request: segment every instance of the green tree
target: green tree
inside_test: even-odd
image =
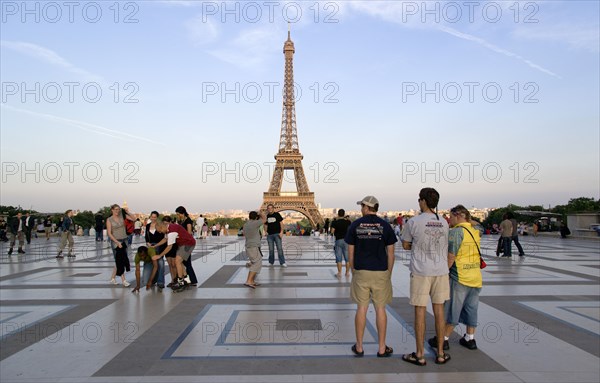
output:
[[[95,225],[95,215],[93,212],[89,211],[85,211],[81,212],[77,213],[79,214],[73,216],[73,221],[75,225],[77,225],[81,226],[85,229],[88,229]]]

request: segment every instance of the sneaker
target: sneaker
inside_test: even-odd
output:
[[[125,287],[129,287],[130,285],[130,284],[127,280],[123,280],[122,285]]]
[[[73,257],[74,259],[75,255],[76,254],[71,253],[70,254],[69,252],[68,257]]]
[[[174,286],[175,282],[171,282],[167,284],[167,287],[170,288]]]
[[[435,337],[429,339],[428,342],[429,345],[432,349],[437,350],[438,345],[437,336],[433,336]],[[443,345],[443,349],[444,351],[449,350],[449,342],[448,340],[444,340]]]
[[[12,256],[13,250],[13,248],[10,248],[8,252],[9,257],[11,254]]]
[[[459,341],[460,345],[461,345],[469,349],[470,350],[477,350],[477,347],[475,339],[474,339],[467,341],[463,336]]]
[[[115,279],[116,278],[111,278],[113,279],[109,280],[109,283],[115,285],[117,285],[118,284]]]
[[[20,248],[18,250],[19,255],[20,254],[25,254],[25,251]]]
[[[183,281],[187,284],[191,284],[191,280],[189,276],[190,275],[187,275],[183,277]]]
[[[286,268],[288,267],[286,263],[282,264],[281,263],[281,267]]]

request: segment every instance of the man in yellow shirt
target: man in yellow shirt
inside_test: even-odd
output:
[[[468,327],[466,333],[459,343],[470,350],[477,350],[477,345],[474,336],[478,321],[477,315],[480,291],[482,287],[482,277],[480,267],[480,252],[479,248],[480,234],[470,223],[471,217],[469,211],[461,204],[451,209],[450,224],[452,228],[449,233],[448,260],[450,287],[450,300],[445,302],[446,325],[443,346],[445,350],[449,349],[449,337],[458,323],[462,323]],[[437,337],[433,337],[427,341],[431,347],[436,349],[438,345]]]

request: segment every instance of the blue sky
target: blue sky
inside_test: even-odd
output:
[[[268,186],[279,139],[284,68],[283,48],[289,20],[295,45],[294,68],[298,92],[296,108],[300,149],[304,157],[304,169],[317,202],[326,207],[350,207],[365,195],[372,194],[380,199],[383,211],[415,208],[419,189],[428,185],[440,190],[442,209],[460,203],[468,206],[487,207],[504,206],[509,203],[555,205],[577,196],[600,197],[599,143],[599,1],[477,2],[412,2],[408,1],[240,2],[152,1],[124,2],[77,2],[69,8],[63,3],[2,1],[0,57],[2,84],[0,149],[2,165],[1,203],[52,212],[75,208],[93,210],[125,199],[134,211],[171,210],[182,204],[192,212],[257,208]]]

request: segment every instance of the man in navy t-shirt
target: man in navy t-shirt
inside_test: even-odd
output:
[[[392,291],[391,276],[394,263],[394,244],[397,239],[390,224],[376,215],[379,207],[379,201],[374,196],[368,196],[357,202],[361,207],[362,217],[353,222],[346,235],[345,241],[348,245],[349,262],[353,274],[351,289],[351,298],[357,305],[355,319],[357,343],[351,348],[356,356],[364,356],[363,337],[366,324],[366,316],[369,304],[372,299],[376,312],[376,318],[379,348],[377,353],[377,357],[390,357],[394,350],[385,343],[387,324],[386,305],[392,302]]]

